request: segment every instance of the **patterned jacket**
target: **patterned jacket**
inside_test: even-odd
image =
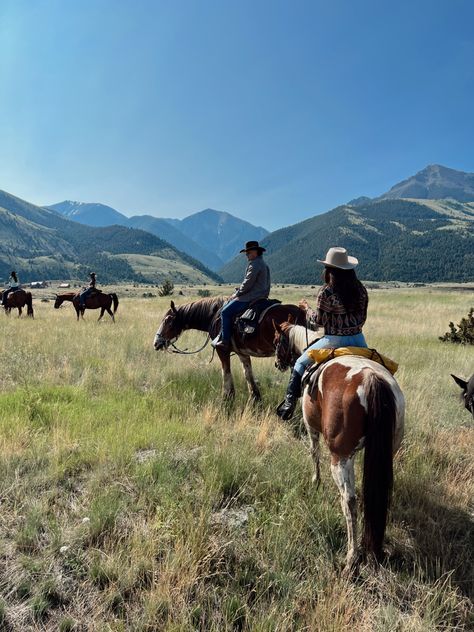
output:
[[[317,297],[317,304],[315,310],[308,310],[309,324],[315,327],[323,327],[326,335],[350,336],[360,333],[367,317],[368,297],[367,291],[364,286],[357,304],[352,308],[348,310],[343,304],[341,300],[332,287],[328,285],[324,285],[320,290]]]

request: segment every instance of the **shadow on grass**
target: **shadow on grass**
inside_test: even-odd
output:
[[[472,599],[474,595],[474,522],[468,512],[449,505],[436,497],[436,491],[430,482],[406,477],[403,486],[395,494],[393,512],[393,519],[408,534],[408,544],[397,543],[390,559],[391,564],[400,571],[412,574],[415,565],[420,568],[426,580],[434,582],[444,575],[451,574],[452,582],[464,596]]]

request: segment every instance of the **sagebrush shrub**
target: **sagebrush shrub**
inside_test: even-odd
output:
[[[462,318],[460,322],[456,327],[453,322],[449,322],[449,331],[438,338],[444,342],[450,342],[458,344],[474,344],[474,308],[471,307],[467,316],[467,318]]]

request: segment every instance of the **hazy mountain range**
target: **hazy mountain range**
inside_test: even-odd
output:
[[[110,207],[99,203],[89,203],[69,201],[64,201],[47,207],[75,221],[92,226],[107,226],[115,224],[145,230],[167,241],[178,249],[187,253],[214,271],[219,269],[237,253],[248,239],[260,240],[270,233],[265,228],[255,226],[228,213],[211,209],[206,209],[182,219],[159,218],[148,215],[138,215],[129,217]]]
[[[220,280],[218,276],[188,254],[181,252],[167,242],[148,232],[116,225],[101,227],[94,227],[74,222],[51,210],[39,207],[0,190],[0,275],[7,279],[10,269],[17,269],[23,281],[50,278],[73,278],[86,280],[87,274],[92,268],[96,270],[101,282],[131,281],[160,282],[171,277],[174,281],[203,283]]]
[[[438,165],[430,165],[415,175],[397,184],[377,198],[360,197],[332,210],[271,233],[226,213],[209,209],[191,215],[182,220],[140,216],[128,217],[105,205],[65,201],[47,208],[36,206],[0,190],[0,273],[5,277],[11,268],[18,268],[24,280],[43,278],[85,278],[90,268],[96,268],[102,281],[136,281],[161,282],[166,277],[178,282],[240,281],[245,267],[245,257],[238,255],[230,260],[248,239],[259,239],[267,249],[266,257],[275,282],[317,284],[320,280],[320,268],[316,262],[333,245],[345,245],[360,261],[359,274],[363,279],[413,281],[465,281],[474,279],[474,174],[461,172]],[[208,268],[219,268],[219,276]]]

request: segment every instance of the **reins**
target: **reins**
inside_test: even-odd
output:
[[[208,332],[206,339],[204,343],[199,349],[192,351],[190,351],[187,349],[182,350],[177,347],[173,341],[169,344],[174,348],[168,352],[173,353],[184,355],[191,355],[196,354],[203,350],[206,347],[210,340],[210,335]]]

